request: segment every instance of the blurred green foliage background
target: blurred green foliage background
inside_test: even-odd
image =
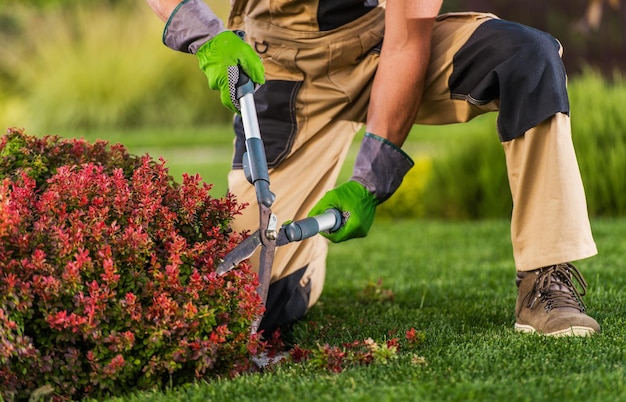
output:
[[[3,44],[0,50],[0,123],[4,126],[14,125],[37,131],[55,132],[69,129],[124,128],[145,126],[170,127],[224,123],[230,119],[229,113],[216,102],[216,93],[210,91],[194,57],[173,52],[161,43],[162,23],[143,1],[109,1],[39,0],[33,5],[28,2],[6,2],[2,5],[0,39]]]
[[[184,172],[199,173],[221,193],[226,191],[225,178],[231,154],[231,113],[221,106],[218,93],[210,90],[194,56],[169,50],[160,41],[164,23],[154,15],[144,0],[0,0],[0,127],[23,127],[30,133],[105,139],[127,145],[131,151],[165,157],[175,178]],[[562,42],[565,48],[564,59],[569,72],[573,133],[592,216],[626,216],[626,116],[622,109],[626,101],[626,85],[623,76],[626,65],[624,31],[626,24],[626,0],[582,0],[514,3],[502,0],[449,0],[444,3],[444,11],[459,10],[491,11],[504,18],[516,20],[550,32]],[[415,127],[406,145],[407,151],[418,161],[397,194],[381,206],[381,218],[430,217],[452,219],[471,219],[505,217],[510,214],[511,204],[502,151],[495,132],[495,115],[488,115],[467,124],[437,127]],[[222,18],[227,15],[230,2],[213,0],[207,2]],[[342,181],[350,174],[353,149],[342,173]]]
[[[626,0],[551,0],[547,1],[535,0],[518,1],[502,0],[444,0],[444,9],[462,11],[482,11],[494,13],[502,18],[520,22],[550,33],[561,41],[564,47],[563,60],[569,74],[573,77],[583,72],[585,68],[592,67],[600,71],[606,76],[612,76],[616,70],[624,72],[626,68]]]
[[[217,94],[209,90],[193,56],[178,53],[166,48],[161,42],[163,24],[152,12],[143,0],[0,0],[0,126],[15,125],[38,131],[54,131],[75,128],[85,129],[108,128],[203,126],[213,124],[227,124],[232,116],[217,103]],[[444,10],[468,10],[491,11],[503,17],[526,23],[551,32],[564,43],[565,52],[563,57],[572,79],[590,65],[610,77],[616,69],[626,68],[624,33],[626,17],[625,0],[608,0],[530,1],[521,3],[499,0],[449,0],[444,2]],[[600,19],[596,26],[586,20],[586,7],[597,2],[601,5]],[[219,16],[227,16],[229,2],[213,0],[207,2]]]

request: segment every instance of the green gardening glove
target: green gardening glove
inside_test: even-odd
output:
[[[169,17],[163,32],[163,41],[165,45],[172,49],[187,53],[195,54],[198,58],[200,67],[207,77],[210,89],[220,90],[222,104],[235,113],[239,113],[238,101],[235,95],[235,85],[239,79],[240,69],[256,84],[261,84],[265,82],[263,65],[259,57],[252,48],[233,31],[226,30],[223,23],[203,0],[182,0]]]
[[[331,233],[325,232],[321,232],[322,235],[335,243],[341,242],[353,238],[365,237],[372,225],[374,220],[376,207],[380,202],[363,185],[355,181],[350,180],[330,191],[325,194],[309,213],[309,216],[319,215],[332,208],[342,211],[345,221],[341,227],[336,231]]]
[[[239,66],[255,84],[261,84],[265,82],[263,65],[260,58],[251,47],[232,31],[224,31],[213,38],[200,47],[196,53],[200,67],[208,79],[209,88],[220,91],[222,105],[236,113],[240,113],[234,91],[234,86],[238,77],[231,76],[229,81],[229,67]]]
[[[331,233],[322,232],[321,234],[335,243],[355,238],[366,236],[373,223],[377,206],[389,198],[399,187],[405,174],[414,164],[411,158],[398,147],[387,140],[374,134],[366,132],[356,158],[351,178],[345,183],[326,193],[309,213],[309,216],[318,215],[332,208],[340,210],[344,217],[343,226],[336,231]]]

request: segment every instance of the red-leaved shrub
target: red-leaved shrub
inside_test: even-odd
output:
[[[109,146],[104,142],[88,143],[83,140],[64,140],[57,137],[32,137],[17,129],[10,129],[0,142],[0,384],[0,394],[5,400],[24,399],[35,389],[45,386],[52,387],[57,400],[116,395],[124,392],[221,376],[234,375],[250,368],[250,358],[262,349],[260,338],[250,333],[251,322],[263,309],[256,292],[257,280],[247,263],[221,278],[214,273],[217,263],[244,235],[229,231],[229,222],[242,208],[231,195],[216,200],[209,195],[210,186],[202,182],[199,176],[184,176],[180,185],[169,176],[163,161],[155,162],[147,155],[140,157],[132,156],[120,145]]]

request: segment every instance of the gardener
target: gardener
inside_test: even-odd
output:
[[[335,207],[350,214],[342,230],[324,236],[335,242],[366,236],[374,218],[376,207],[392,195],[414,162],[400,149],[414,123],[441,124],[464,122],[485,112],[498,111],[498,135],[504,149],[513,204],[511,231],[518,286],[515,329],[549,335],[587,335],[601,331],[597,322],[586,314],[582,299],[587,285],[578,270],[570,263],[598,253],[591,233],[583,187],[571,138],[568,97],[560,43],[548,34],[483,13],[438,14],[443,0],[389,0],[356,2],[340,0],[233,1],[227,28],[246,31],[246,43],[225,27],[202,0],[146,0],[166,24],[163,39],[168,47],[196,55],[212,89],[220,89],[223,105],[237,112],[229,97],[227,66],[238,64],[260,86],[255,96],[276,201],[272,209],[280,219],[297,219]],[[327,240],[320,236],[278,248],[262,328],[266,332],[287,326],[304,316],[321,295],[324,280]],[[241,202],[256,203],[254,189],[245,178],[241,162],[245,146],[241,118],[235,117],[236,141],[229,188]],[[350,180],[333,189],[354,135],[365,122],[366,131]],[[233,222],[235,230],[252,230],[259,226],[258,210],[250,208]]]

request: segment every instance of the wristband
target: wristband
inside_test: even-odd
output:
[[[187,53],[195,54],[201,46],[222,32],[226,30],[222,22],[213,12],[206,3],[201,0],[185,0],[178,4],[170,16],[165,26],[163,34],[163,43],[171,49]]]
[[[398,147],[389,141],[372,133],[366,133],[361,144],[355,163],[351,179],[361,184],[374,195],[377,200],[381,203],[388,199],[399,187],[405,175],[414,165],[413,160],[403,151]]]

